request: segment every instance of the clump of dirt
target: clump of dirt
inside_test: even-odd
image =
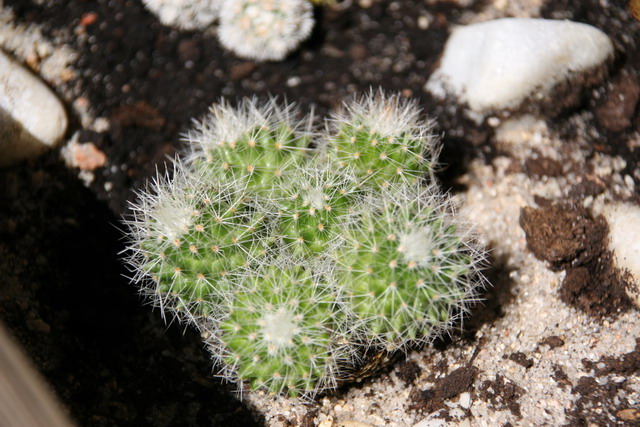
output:
[[[604,356],[597,362],[592,362],[586,359],[582,361],[584,366],[587,370],[594,370],[596,376],[600,377],[612,374],[627,376],[628,377],[640,372],[640,338],[636,338],[636,346],[634,350],[618,358],[609,356]]]
[[[612,82],[607,89],[606,95],[596,109],[596,116],[600,124],[611,132],[621,132],[631,127],[633,123],[633,119],[640,97],[640,84],[637,79],[624,69],[615,81]]]
[[[551,203],[543,202],[540,208],[524,207],[521,212],[520,223],[526,235],[528,247],[537,258],[548,262],[551,269],[555,271],[566,270],[566,275],[560,289],[560,298],[566,303],[579,309],[592,316],[599,317],[618,314],[626,311],[633,306],[625,291],[627,282],[622,274],[614,266],[611,253],[607,248],[608,227],[603,216],[593,217],[587,209],[575,203]]]
[[[315,427],[316,423],[314,421],[315,417],[317,416],[318,412],[317,410],[313,410],[306,412],[302,419],[299,426],[303,427]]]
[[[416,362],[412,361],[407,361],[402,363],[398,366],[397,375],[401,380],[405,382],[405,384],[412,384],[415,380],[420,375],[421,371],[420,367]]]
[[[554,177],[561,176],[563,171],[562,165],[559,161],[543,156],[539,156],[535,157],[527,158],[524,163],[524,168],[527,174],[532,177],[540,177],[545,176]]]
[[[508,359],[522,366],[526,369],[528,369],[532,367],[534,363],[532,359],[528,358],[524,353],[520,352],[515,352],[508,355],[503,355],[503,359]]]
[[[538,348],[544,345],[550,346],[549,347],[549,349],[552,350],[556,348],[564,346],[565,342],[562,338],[554,335],[546,337],[538,342],[537,347]]]
[[[553,371],[552,377],[556,382],[561,389],[564,389],[573,385],[564,369],[559,365],[553,365],[554,373]]]
[[[585,209],[575,205],[552,205],[547,207],[537,208],[526,207],[521,211],[520,224],[527,236],[527,245],[537,258],[548,261],[554,271],[562,270],[586,263],[598,253],[600,243],[606,233],[606,222],[602,217],[597,220],[592,219]]]
[[[424,390],[414,389],[410,395],[411,405],[408,407],[412,410],[422,410],[429,414],[445,407],[445,400],[453,398],[466,391],[471,391],[476,377],[479,371],[478,369],[470,365],[466,365],[453,371],[444,377],[437,379],[433,387]]]
[[[596,362],[585,359],[582,362],[586,370],[594,372],[594,377],[581,377],[576,386],[572,388],[572,393],[579,395],[572,410],[567,413],[569,417],[569,425],[608,425],[640,426],[640,414],[635,406],[635,402],[629,402],[622,391],[630,392],[628,379],[640,373],[640,338],[637,338],[634,350],[618,358],[609,356],[605,356]]]
[[[502,375],[496,375],[495,380],[487,380],[483,381],[478,390],[478,396],[491,404],[496,411],[510,410],[512,414],[521,419],[521,409],[518,401],[526,392],[525,390],[514,383],[505,379]]]

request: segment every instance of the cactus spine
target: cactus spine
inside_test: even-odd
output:
[[[227,379],[272,391],[311,396],[344,380],[365,351],[392,351],[428,341],[449,330],[477,298],[477,292],[485,283],[480,271],[485,256],[432,178],[438,142],[430,134],[430,124],[421,124],[417,105],[373,91],[334,116],[328,132],[315,136],[312,131],[313,118],[299,120],[294,106],[279,107],[273,99],[262,106],[255,100],[245,100],[235,109],[222,102],[186,136],[190,151],[185,161],[175,161],[173,179],[158,177],[149,192],[143,192],[129,222],[134,279],[145,283],[142,289],[158,306],[195,324],[209,336],[207,344]]]

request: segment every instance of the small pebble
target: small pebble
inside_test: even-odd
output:
[[[105,153],[100,150],[92,142],[84,143],[78,143],[74,141],[70,141],[61,151],[67,165],[71,167],[76,167],[84,171],[92,171],[105,165],[107,161],[107,157]]]
[[[465,409],[471,408],[470,407],[472,402],[470,393],[469,392],[465,392],[461,394],[460,393],[459,402],[461,407]]]
[[[14,164],[22,160],[36,157],[57,144],[62,138],[67,128],[68,121],[64,107],[53,92],[38,78],[0,50],[0,167]]]

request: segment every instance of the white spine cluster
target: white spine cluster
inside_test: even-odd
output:
[[[269,60],[281,60],[309,36],[314,24],[311,4],[306,0],[223,0],[220,16],[219,38],[222,44],[240,56],[262,61]]]
[[[387,136],[408,134],[411,138],[428,140],[430,146],[435,139],[431,132],[434,123],[430,121],[423,122],[420,118],[421,110],[418,106],[416,101],[398,96],[386,96],[383,91],[376,91],[371,89],[369,93],[349,103],[344,103],[341,111],[334,113],[331,122],[337,130],[344,123],[365,128],[371,132]]]
[[[221,0],[143,0],[146,7],[156,15],[164,25],[176,27],[187,30],[204,29],[213,23],[219,17],[220,4]]]

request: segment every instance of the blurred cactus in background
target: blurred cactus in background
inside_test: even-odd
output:
[[[333,1],[319,0],[143,0],[146,7],[157,16],[162,24],[185,30],[204,30],[216,21],[220,21],[217,33],[222,45],[241,57],[258,61],[276,61],[281,60],[298,47],[300,43],[309,37],[315,23],[313,16],[313,4],[331,4]]]
[[[220,24],[218,34],[222,45],[242,57],[261,61],[270,60],[281,60],[311,34],[314,23],[311,4],[306,0],[223,0],[221,10]]]
[[[218,18],[222,0],[143,0],[144,5],[157,16],[164,25],[177,27],[186,30],[204,29],[210,25]]]

